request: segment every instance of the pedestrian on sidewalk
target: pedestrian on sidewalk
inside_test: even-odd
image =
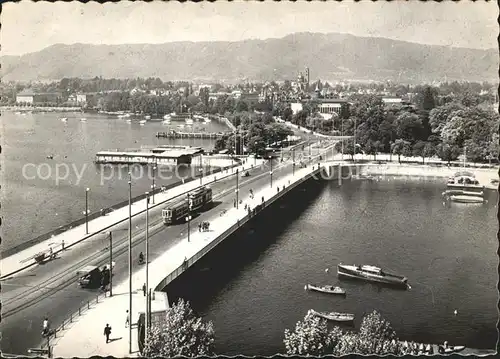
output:
[[[235,198],[233,201],[233,207],[236,208],[236,203],[237,203]]]
[[[142,287],[144,297],[145,295],[146,297],[146,284],[144,283]]]
[[[111,333],[111,326],[110,328],[109,324],[106,324],[105,328],[104,329],[104,334],[106,338],[106,343],[110,342],[109,341],[109,337]]]
[[[66,249],[65,248],[65,243],[63,238],[62,240],[62,250]]]
[[[202,223],[201,222],[198,224],[199,232],[201,232],[202,227]]]
[[[125,328],[127,328],[130,324],[130,319],[129,312],[130,311],[126,310],[126,317]]]

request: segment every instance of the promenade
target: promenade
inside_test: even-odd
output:
[[[126,221],[129,216],[129,209],[127,205],[110,213],[92,220],[88,222],[88,235],[86,232],[86,224],[79,225],[19,252],[7,257],[2,258],[1,279],[4,279],[20,273],[24,270],[36,265],[35,257],[40,253],[44,253],[49,254],[51,249],[55,255],[65,249],[67,249],[83,241],[89,242],[98,238],[95,234],[105,231],[120,222]],[[151,205],[150,208],[154,208],[158,206],[172,198],[188,192],[200,186],[200,179],[195,180],[179,185],[162,193],[155,194],[155,205]],[[263,160],[255,159],[247,160],[245,164],[214,174],[203,177],[201,182],[204,184],[212,183],[215,179],[220,179],[234,174],[236,170],[243,171],[252,167],[261,165]],[[146,207],[146,200],[142,199],[132,203],[131,210],[133,216],[145,211]]]
[[[224,216],[216,216],[210,219],[210,231],[206,232],[193,231],[189,241],[185,238],[155,259],[149,263],[149,278],[150,288],[156,292],[152,303],[152,310],[167,310],[167,302],[166,293],[159,292],[170,281],[195,262],[227,236],[229,230],[248,218],[248,212],[244,207],[246,203],[252,209],[262,203],[262,197],[267,205],[272,199],[284,194],[283,189],[300,182],[318,168],[318,164],[314,164],[285,175],[273,181],[273,187],[267,186],[254,192],[254,198],[250,198],[248,194],[240,196],[242,202],[238,209],[230,208]],[[126,312],[129,304],[129,283],[127,279],[114,286],[113,297],[108,297],[95,304],[81,316],[75,315],[76,319],[64,327],[51,342],[54,357],[86,357],[96,355],[122,357],[138,355],[137,330],[133,327],[132,348],[132,355],[128,350],[129,333],[125,325]],[[132,275],[133,301],[133,309],[131,319],[133,323],[137,321],[140,313],[145,311],[146,299],[141,290],[145,282],[145,265]],[[111,337],[115,341],[106,344],[103,332],[105,324],[110,324],[113,329]]]

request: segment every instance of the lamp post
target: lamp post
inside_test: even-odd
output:
[[[146,293],[149,294],[149,275],[148,271],[149,257],[149,194],[150,193],[146,192],[146,246]],[[148,339],[149,316],[149,295],[146,295],[145,326],[145,343],[147,343]]]
[[[273,183],[273,169],[272,156],[269,156],[270,164],[271,168],[270,173],[270,185],[272,189]]]
[[[354,117],[354,144],[353,146],[354,162],[356,162],[356,148],[357,150],[356,145],[356,117]]]
[[[292,149],[292,157],[293,161],[292,172],[293,170],[292,174],[294,177],[295,172],[295,149]]]
[[[131,189],[132,182],[131,181],[131,172],[129,172],[129,179],[128,183],[129,187],[129,240],[128,244],[129,258],[129,323],[129,354],[133,353],[132,352],[132,330],[131,326],[132,322],[132,225],[131,204],[132,200]]]
[[[89,213],[88,206],[88,192],[91,190],[88,188],[86,188],[85,194],[86,202],[85,209],[86,207],[85,214],[86,230],[86,234],[88,234],[88,211]]]

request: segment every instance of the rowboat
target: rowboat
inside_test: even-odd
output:
[[[316,316],[323,318],[327,320],[339,322],[352,322],[354,319],[354,314],[345,313],[331,312],[319,312],[312,310],[311,309],[311,313]]]
[[[461,351],[465,349],[465,346],[445,346],[439,345],[438,348],[438,352],[441,354],[447,354],[456,353]]]
[[[316,291],[324,293],[342,295],[346,295],[346,291],[342,288],[330,285],[318,286],[307,284],[305,287],[306,290],[309,290]]]

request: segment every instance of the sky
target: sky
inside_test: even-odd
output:
[[[34,2],[23,0],[19,3],[6,3],[2,5],[0,41],[1,45],[1,55],[19,55],[37,51],[57,43],[71,44],[76,43],[109,44],[142,43],[161,43],[177,41],[232,41],[282,37],[294,32],[349,33],[354,35],[381,37],[420,43],[473,48],[497,48],[498,25],[497,20],[499,10],[496,2],[446,1],[442,3],[398,0],[391,2],[355,2],[347,0],[340,2],[331,1],[321,2],[258,2],[238,0],[232,2],[188,3],[154,1],[149,3],[124,1],[108,4],[69,2]]]

